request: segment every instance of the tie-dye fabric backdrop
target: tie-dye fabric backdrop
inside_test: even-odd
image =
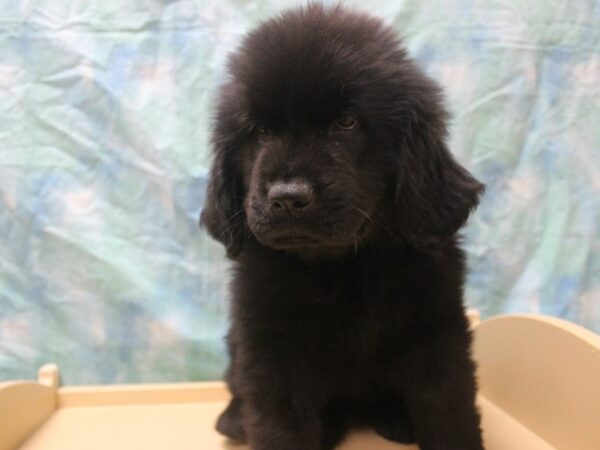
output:
[[[60,365],[66,384],[216,379],[221,376],[226,360],[222,339],[227,325],[227,267],[222,249],[197,228],[209,163],[208,132],[215,89],[224,79],[224,59],[251,26],[295,1],[122,0],[0,0],[0,380],[34,377],[37,366],[49,361]],[[448,103],[453,113],[452,147],[458,158],[487,184],[487,193],[464,233],[471,270],[467,286],[468,301],[486,316],[507,312],[538,312],[560,316],[600,332],[600,152],[600,3],[591,0],[527,1],[369,1],[369,9],[403,33],[407,47],[424,68],[447,88]]]

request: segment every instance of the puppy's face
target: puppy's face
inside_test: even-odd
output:
[[[263,245],[288,251],[328,253],[356,246],[369,235],[372,212],[383,196],[385,185],[374,149],[360,109],[343,91],[343,80],[331,85],[326,106],[321,103],[322,97],[316,93],[311,85],[293,86],[299,97],[283,94],[282,101],[264,105],[265,109],[252,105],[247,113],[249,124],[249,133],[240,152],[238,164],[241,169],[244,195],[243,206],[250,231]],[[291,79],[287,83],[290,88],[295,80]],[[270,76],[267,71],[265,85]],[[261,91],[259,86],[252,91]]]
[[[267,22],[252,33],[230,61],[231,81],[222,90],[213,137],[215,157],[203,220],[209,231],[227,246],[232,257],[243,249],[243,241],[249,234],[266,247],[304,254],[335,254],[377,239],[423,246],[439,245],[460,227],[477,200],[481,185],[453,160],[445,146],[445,115],[437,86],[426,78],[406,56],[392,32],[378,21],[366,16],[313,6]]]

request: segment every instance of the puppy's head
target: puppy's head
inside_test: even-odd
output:
[[[238,256],[248,236],[265,246],[294,253],[335,254],[375,241],[404,244],[423,249],[439,247],[462,226],[478,199],[483,186],[453,159],[446,146],[446,121],[439,88],[420,71],[406,55],[393,31],[376,19],[338,7],[329,9],[314,5],[287,13],[265,23],[251,33],[230,60],[231,81],[222,89],[213,136],[215,155],[202,221],[212,235],[225,244],[231,257]]]

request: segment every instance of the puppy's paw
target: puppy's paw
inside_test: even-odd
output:
[[[387,416],[380,416],[372,423],[373,427],[377,434],[390,441],[406,444],[410,444],[415,442],[413,432],[409,422],[406,417],[395,415],[389,415]]]
[[[246,441],[246,434],[243,426],[241,408],[242,400],[238,397],[234,397],[230,402],[228,406],[217,420],[216,429],[219,433],[231,439],[242,442]]]

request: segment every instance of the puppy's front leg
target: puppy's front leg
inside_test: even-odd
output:
[[[317,382],[317,375],[311,370],[311,366],[302,356],[297,343],[293,339],[280,335],[271,335],[263,331],[264,335],[257,332],[240,341],[236,368],[237,390],[243,400],[242,415],[248,442],[252,450],[321,450],[322,428],[321,411],[324,397],[321,384]]]
[[[484,450],[480,427],[480,417],[475,405],[476,384],[474,377],[474,365],[468,354],[468,336],[465,332],[465,336],[448,336],[442,338],[452,345],[444,346],[436,345],[431,347],[425,346],[416,349],[405,368],[403,393],[414,430],[416,440],[421,450]],[[444,351],[449,347],[456,351]]]
[[[281,383],[281,380],[272,379],[269,386],[260,386],[244,397],[243,415],[246,423],[249,444],[253,450],[321,450],[322,426],[319,411],[309,400],[311,396],[303,392],[294,391],[288,383]]]

